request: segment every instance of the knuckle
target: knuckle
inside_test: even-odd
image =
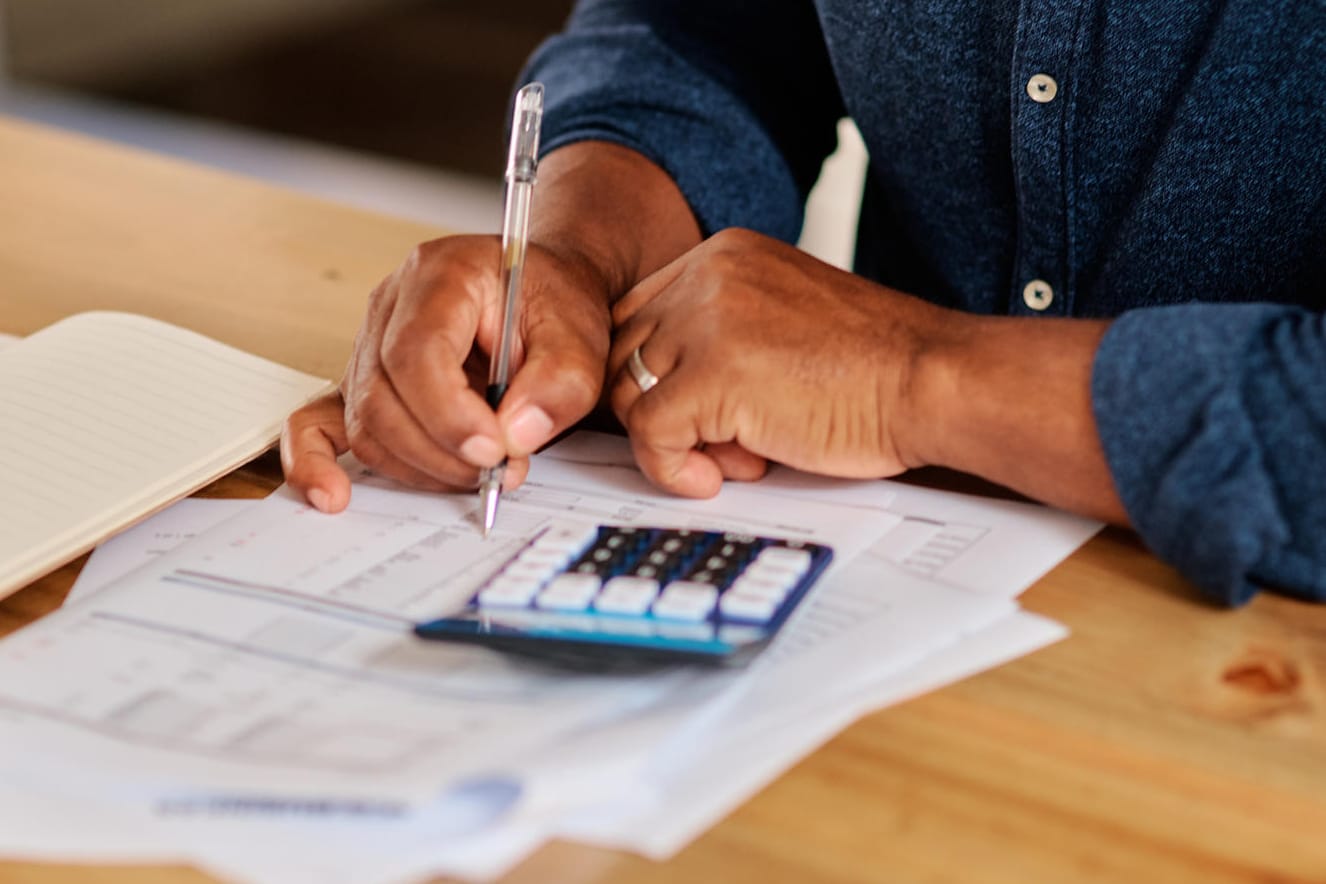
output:
[[[368,434],[362,431],[362,427],[356,426],[348,434],[347,440],[351,453],[362,463],[371,469],[380,470],[386,460],[384,449]]]
[[[633,438],[647,443],[657,439],[672,421],[666,411],[655,404],[658,400],[651,400],[646,396],[642,395],[623,420],[629,434]]]
[[[748,252],[759,245],[763,239],[761,235],[750,229],[737,227],[730,227],[722,230],[713,235],[710,240],[713,251],[718,254],[729,255],[738,255]]]
[[[389,330],[384,336],[376,359],[388,376],[399,377],[417,362],[417,349],[413,340],[413,334],[409,328]]]
[[[415,245],[403,263],[403,267],[409,272],[416,272],[421,268],[430,265],[445,248],[445,240],[440,238],[421,242]]]
[[[589,409],[598,399],[603,385],[604,371],[603,367],[592,367],[583,363],[574,363],[563,366],[559,378],[564,400],[569,407]]]
[[[355,408],[353,426],[358,428],[360,433],[375,436],[381,435],[380,431],[388,425],[387,408],[381,395],[369,395],[360,399]],[[348,426],[348,432],[352,429]]]
[[[371,316],[383,310],[390,300],[391,284],[394,276],[390,275],[381,280],[370,292],[368,298],[368,311]]]

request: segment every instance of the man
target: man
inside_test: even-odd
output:
[[[478,468],[512,455],[509,483],[520,482],[528,454],[593,408],[604,385],[644,472],[665,490],[712,496],[724,478],[757,479],[769,459],[837,476],[885,476],[928,463],[966,470],[1058,506],[1135,527],[1150,545],[1216,599],[1238,604],[1264,584],[1305,598],[1326,599],[1326,43],[1326,4],[1237,0],[1166,0],[1152,3],[829,0],[772,3],[584,0],[566,27],[532,58],[526,77],[544,80],[549,102],[522,325],[522,362],[496,415],[479,395],[498,316],[498,245],[492,238],[453,238],[425,244],[374,293],[339,398],[292,415],[282,447],[289,479],[325,511],[343,508],[350,490],[332,455],[348,446],[378,471],[430,488],[471,487]],[[786,245],[800,229],[802,204],[844,112],[856,119],[871,154],[855,275],[831,269]]]

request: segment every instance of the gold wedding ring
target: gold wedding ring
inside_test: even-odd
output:
[[[641,350],[638,346],[631,352],[626,363],[628,372],[639,387],[642,393],[647,392],[659,383],[660,378],[646,367],[641,356]]]

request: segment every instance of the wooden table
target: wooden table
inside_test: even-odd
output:
[[[1041,652],[920,699],[871,715],[839,735],[667,864],[559,842],[545,848],[510,875],[511,882],[795,881],[812,882],[1326,881],[1326,609],[1265,595],[1238,612],[1214,609],[1126,532],[1108,529],[1024,595],[1025,605],[1071,626],[1072,638]],[[413,246],[439,231],[326,203],[224,174],[49,130],[0,120],[0,332],[25,334],[81,309],[116,308],[154,315],[310,372],[335,378],[343,364],[367,293]],[[178,882],[207,880],[199,872],[177,868],[85,868],[0,863],[0,880],[31,882]],[[0,634],[12,631],[60,605],[82,563],[78,561],[0,603]],[[279,482],[279,468],[269,456],[202,492],[212,496],[258,496]]]

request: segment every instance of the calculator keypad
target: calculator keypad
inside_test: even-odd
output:
[[[698,635],[697,627],[710,636],[718,624],[766,625],[779,618],[819,556],[830,555],[825,547],[734,533],[613,526],[558,525],[541,534],[478,591],[473,600],[477,607],[511,615],[522,610],[586,616],[601,631],[631,634],[631,630]]]

